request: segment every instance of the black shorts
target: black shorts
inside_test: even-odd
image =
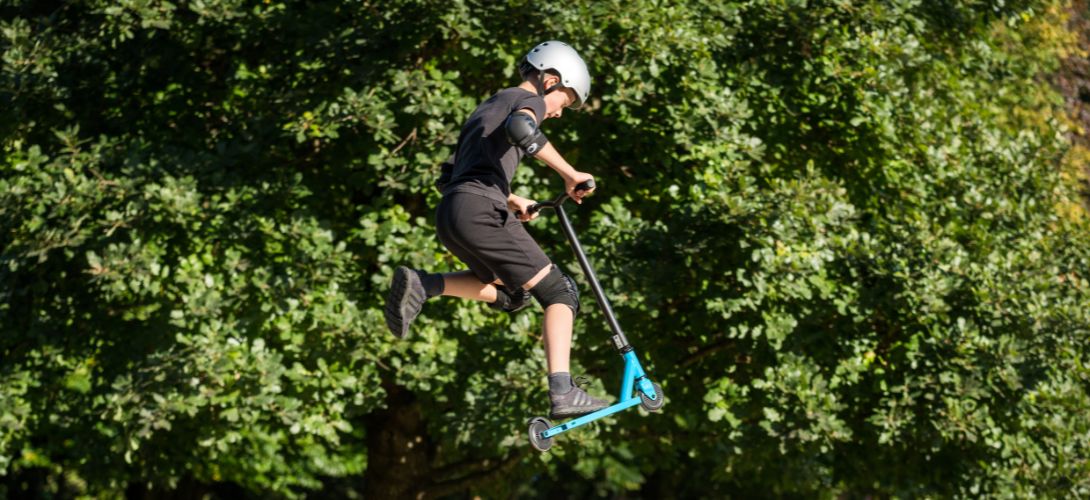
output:
[[[543,269],[549,266],[551,262],[515,216],[508,209],[506,203],[499,200],[502,195],[497,191],[495,196],[487,196],[483,193],[456,191],[447,191],[436,210],[436,225],[438,237],[445,247],[466,264],[482,283],[493,283],[497,278],[510,288],[517,288],[529,281]]]

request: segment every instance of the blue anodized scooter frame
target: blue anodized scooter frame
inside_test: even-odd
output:
[[[555,208],[563,230],[572,246],[581,267],[590,284],[599,305],[605,314],[608,323],[613,332],[612,341],[624,359],[625,367],[618,403],[598,411],[571,420],[541,432],[541,438],[546,439],[596,420],[640,404],[642,395],[652,401],[659,397],[652,382],[646,375],[633,347],[629,344],[616,319],[611,307],[581,246],[562,205],[569,198],[566,192],[553,201],[535,204],[528,209],[531,214],[542,208],[549,207]],[[588,190],[594,187],[593,181],[589,181],[575,189],[580,190]]]
[[[633,392],[634,385],[638,386],[639,391],[653,401],[656,397],[656,393],[651,382],[646,376],[634,350],[630,350],[623,355],[625,362],[625,369],[623,382],[618,403],[593,413],[562,423],[542,432],[541,437],[546,439],[596,420],[640,404],[641,400],[639,394]]]

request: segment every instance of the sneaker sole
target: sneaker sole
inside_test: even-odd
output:
[[[587,415],[609,407],[607,405],[600,408],[584,409],[574,410],[563,412],[550,412],[550,418],[556,420],[570,418],[575,418]]]
[[[416,273],[403,266],[399,266],[394,273],[389,294],[387,298],[385,312],[385,319],[388,327],[397,338],[403,339],[408,335],[409,326],[415,317],[407,318],[408,310],[408,303],[411,297],[410,292],[415,289],[420,287],[419,278]]]

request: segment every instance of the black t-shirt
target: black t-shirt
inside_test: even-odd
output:
[[[504,124],[508,116],[514,111],[525,108],[531,109],[536,115],[539,124],[544,117],[546,108],[544,99],[532,92],[516,87],[502,90],[480,104],[464,125],[459,136],[458,147],[453,159],[453,166],[449,182],[445,184],[444,192],[458,191],[457,185],[476,184],[490,190],[499,190],[504,200],[511,193],[510,184],[518,165],[524,154],[521,149],[510,144],[507,140]]]

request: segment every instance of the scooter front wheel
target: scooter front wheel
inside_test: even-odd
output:
[[[665,402],[664,395],[660,385],[657,383],[652,383],[655,394],[655,399],[652,400],[641,391],[638,392],[641,399],[641,406],[648,411],[657,411],[661,409]]]
[[[552,427],[551,422],[543,417],[534,417],[528,421],[529,426],[528,430],[530,445],[540,452],[544,452],[550,449],[553,443],[553,438],[544,438],[540,434]]]

